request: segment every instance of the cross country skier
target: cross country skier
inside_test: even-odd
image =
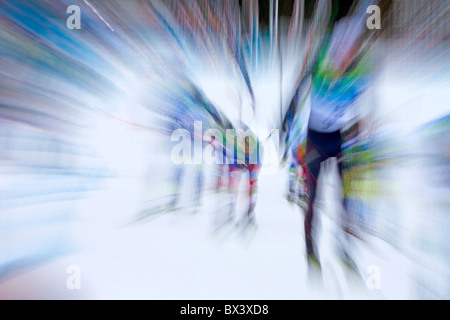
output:
[[[171,130],[183,129],[188,131],[191,139],[191,146],[193,146],[196,140],[202,141],[202,150],[206,144],[203,140],[203,131],[200,136],[196,137],[195,122],[201,123],[202,127],[211,128],[221,121],[220,116],[217,110],[214,106],[199,89],[188,79],[178,79],[177,82],[172,82],[167,97],[169,104],[163,111],[168,119],[159,121]],[[186,171],[186,164],[182,163],[174,166],[171,176],[174,185],[174,189],[172,193],[172,199],[169,204],[169,208],[172,209],[176,207],[180,199],[180,190]],[[193,205],[195,209],[200,206],[202,192],[204,180],[203,175],[203,164],[194,164],[195,176],[195,184],[193,196]],[[196,155],[191,154],[189,158]]]
[[[235,213],[238,188],[242,175],[248,175],[248,182],[247,186],[248,190],[248,206],[244,216],[244,222],[248,224],[254,222],[254,211],[256,204],[258,178],[262,162],[261,156],[262,148],[259,140],[255,133],[243,124],[240,129],[234,129],[230,121],[226,120],[222,126],[222,136],[220,141],[214,137],[215,141],[213,142],[216,149],[223,152],[222,164],[220,167],[217,187],[226,186],[227,192],[231,199],[228,206],[228,218],[233,218]]]
[[[364,41],[365,19],[354,16],[345,17],[348,11],[341,7],[342,11],[330,21],[334,23],[326,36],[322,39],[317,51],[308,53],[312,58],[304,78],[311,78],[310,109],[307,126],[306,155],[305,160],[308,173],[308,184],[309,202],[304,222],[306,250],[308,261],[316,265],[320,265],[313,236],[314,232],[314,202],[316,198],[317,182],[322,162],[334,157],[340,159],[342,150],[341,145],[342,141],[341,130],[349,121],[360,116],[360,99],[366,91],[372,75],[372,68],[368,52],[368,41]],[[353,267],[354,263],[349,256],[345,246],[341,247],[340,255],[344,262]],[[339,161],[339,171],[342,181],[342,163]]]

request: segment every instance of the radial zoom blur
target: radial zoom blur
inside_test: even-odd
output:
[[[448,212],[450,208],[450,95],[450,3],[445,0],[364,0],[358,1],[310,0],[56,0],[16,1],[0,0],[0,245],[0,299],[316,299],[450,299],[450,245]]]

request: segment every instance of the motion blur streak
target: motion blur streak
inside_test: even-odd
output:
[[[450,95],[450,2],[445,0],[355,1],[261,0],[225,1],[203,0],[56,0],[18,1],[0,0],[0,299],[136,298],[141,299],[280,299],[348,298],[391,299],[450,299],[450,245],[448,212],[450,208]],[[338,166],[343,169],[341,189],[335,157],[321,164],[321,176],[315,177],[306,164],[314,155],[308,153],[308,124],[318,124],[314,103],[339,109],[357,102],[360,108],[341,130],[343,143]],[[310,236],[302,221],[313,205],[318,224],[310,227],[320,253],[319,277],[305,259],[304,238]],[[80,267],[82,288],[74,291],[65,284],[71,264]],[[367,8],[374,4],[381,9],[381,29],[367,28]],[[68,29],[68,6],[80,7],[81,29]],[[344,243],[353,264],[342,263],[338,244]],[[317,190],[314,204],[309,201],[312,177]],[[173,159],[188,160],[181,164]]]

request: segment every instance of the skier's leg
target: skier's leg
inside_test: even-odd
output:
[[[195,200],[194,206],[200,206],[201,202],[202,195],[203,189],[203,183],[204,179],[203,166],[201,165],[197,165],[195,169],[196,171],[196,191],[194,197],[194,202]]]
[[[307,169],[308,171],[307,176],[308,190],[309,196],[307,209],[305,215],[304,225],[305,233],[306,249],[308,255],[313,255],[314,253],[312,234],[313,229],[314,209],[314,203],[316,195],[317,180],[319,175],[321,159],[320,157],[312,160],[307,163]]]
[[[341,260],[348,268],[354,272],[358,272],[357,266],[352,256],[352,244],[351,237],[356,235],[356,231],[354,228],[354,223],[352,214],[349,210],[349,199],[347,199],[344,193],[341,196],[341,202],[343,209],[340,216],[338,236],[338,246],[337,250]],[[344,191],[345,168],[342,159],[341,149],[336,151],[335,157],[336,156],[338,160],[338,168],[342,191]]]
[[[229,165],[228,168],[228,186],[227,191],[228,189],[229,203],[229,217],[233,216],[237,199],[237,195],[240,178],[240,169],[233,165]]]
[[[341,216],[340,227],[347,233],[350,229],[351,222],[350,224],[351,216],[350,218],[351,213],[349,212],[348,207],[349,201],[343,192],[341,202],[342,204],[343,210],[340,216]],[[341,183],[342,189],[344,191],[345,186],[344,179],[345,179],[344,172],[344,167],[342,161],[339,161],[342,159],[338,159],[338,164],[339,175]]]
[[[215,191],[217,192],[221,191],[223,187],[227,186],[226,185],[224,181],[226,177],[227,167],[227,166],[223,164],[224,165],[218,165],[217,169],[216,170],[217,178],[216,176]]]
[[[308,172],[306,163],[302,162],[299,166],[300,170],[301,171],[299,180],[301,181],[301,185],[300,190],[301,188],[301,193],[307,196],[308,196],[308,191],[307,178],[307,174]]]
[[[288,192],[287,197],[288,201],[294,201],[296,192],[295,193],[296,179],[296,167],[294,163],[292,162],[289,169],[289,179]]]
[[[247,215],[250,221],[254,218],[254,209],[256,205],[257,195],[257,189],[258,185],[257,185],[259,173],[260,168],[259,165],[249,165],[248,167],[249,181],[249,206],[247,214]]]
[[[176,206],[179,200],[180,196],[179,191],[180,193],[181,184],[185,169],[183,165],[176,165],[172,175],[172,181],[174,185],[173,193],[172,195],[172,199],[168,207],[172,207],[172,208]]]
[[[322,133],[309,130],[306,146],[306,156],[305,160],[306,164],[308,187],[308,195],[309,193],[308,205],[305,216],[305,222],[304,226],[305,230],[305,238],[307,255],[310,261],[318,262],[315,251],[313,237],[314,231],[314,203],[316,199],[316,192],[321,163],[329,158],[338,155],[340,148],[340,133]]]

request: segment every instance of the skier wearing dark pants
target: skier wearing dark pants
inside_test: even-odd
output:
[[[330,158],[334,157],[339,159],[341,155],[341,134],[340,130],[328,133],[319,132],[309,129],[307,137],[306,150],[307,178],[309,194],[309,201],[308,208],[305,215],[305,223],[304,221],[306,248],[309,258],[316,259],[312,241],[312,225],[314,217],[314,210],[313,206],[316,196],[317,181],[319,176],[321,163]],[[339,163],[339,172],[342,180],[342,167]]]

